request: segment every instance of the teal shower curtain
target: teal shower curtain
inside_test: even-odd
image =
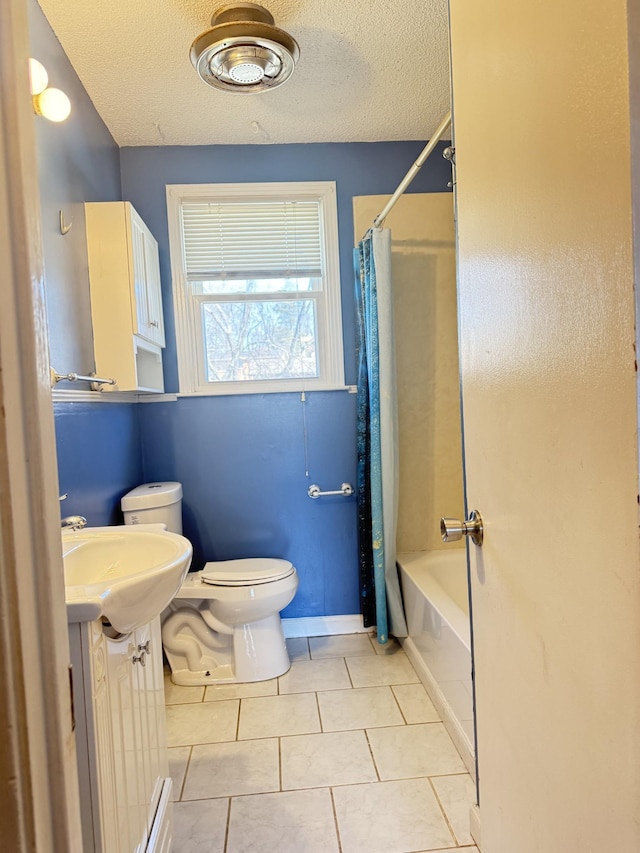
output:
[[[377,228],[368,232],[355,251],[358,336],[358,477],[358,535],[361,599],[361,606],[365,626],[376,625],[378,641],[385,644],[390,634],[406,637],[407,632],[396,562],[397,493],[398,473],[397,420],[391,268],[391,231]]]

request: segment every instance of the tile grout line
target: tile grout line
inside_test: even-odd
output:
[[[346,657],[345,655],[344,660],[345,667],[347,671],[350,683],[352,689],[356,689],[355,686],[353,679],[352,674],[347,662],[347,655]],[[367,656],[363,656],[365,657],[369,657],[368,654]]]
[[[323,720],[319,702],[319,695],[318,695],[320,691],[315,691],[314,693],[316,701],[316,707],[318,715],[318,718],[320,726],[320,733],[325,733]]]
[[[329,786],[330,797],[331,801],[332,809],[336,831],[336,836],[338,845],[338,849],[339,853],[342,853],[342,843],[340,833],[339,825],[334,797],[333,787]]]
[[[398,698],[393,688],[395,686],[402,686],[400,685],[389,685],[391,694],[399,710],[405,725],[409,724]]]
[[[355,687],[349,666],[347,660],[347,656],[343,656],[343,659],[345,667],[347,671],[351,689],[355,689]]]
[[[452,825],[450,821],[443,805],[439,797],[436,789],[431,777],[426,777],[433,792],[439,807],[444,817],[447,826],[454,840],[457,847],[460,847],[460,844],[455,833]]]
[[[189,748],[189,753],[185,767],[185,771],[180,789],[179,796],[177,802],[181,802],[185,787],[188,773],[193,753],[193,744]]]
[[[231,815],[231,803],[232,797],[229,797],[228,800],[227,811],[225,832],[225,836],[223,846],[223,851],[227,851],[229,835]]]
[[[279,787],[279,791],[284,791],[283,785],[282,760],[282,738],[278,736],[278,765]]]
[[[375,758],[372,747],[369,737],[368,731],[365,727],[363,730],[368,747],[371,758],[378,782],[382,781]]]
[[[236,721],[234,742],[239,742],[240,715],[243,700],[239,698],[238,703],[237,716]]]

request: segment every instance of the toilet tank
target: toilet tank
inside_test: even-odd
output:
[[[146,524],[161,523],[165,524],[168,531],[182,534],[182,498],[183,492],[181,483],[167,481],[140,485],[125,495],[121,501],[121,506],[124,516],[125,524]]]

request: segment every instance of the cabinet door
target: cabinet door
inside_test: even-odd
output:
[[[147,272],[145,258],[146,251],[145,245],[147,230],[144,223],[133,209],[129,206],[129,216],[131,247],[132,301],[132,314],[134,333],[148,339],[153,340],[149,337],[150,321],[147,288]]]
[[[144,764],[145,800],[147,804],[147,828],[150,833],[165,779],[168,775],[168,764],[166,754],[166,748],[162,651],[159,618],[148,625],[136,631],[135,635],[139,654],[145,653],[145,666],[139,668],[137,674],[139,679],[141,700],[140,709],[144,746]]]
[[[140,711],[140,699],[139,664],[133,660],[138,654],[133,635],[121,639],[107,640],[110,697],[112,728],[120,850],[127,853],[145,848],[147,835],[145,791],[146,787],[140,768],[140,756],[143,750],[143,741]]]
[[[165,347],[165,340],[159,263],[158,246],[156,241],[147,229],[144,236],[147,312],[148,325],[147,336],[150,341],[161,347]]]
[[[132,286],[132,310],[134,333],[162,348],[165,344],[158,252],[157,243],[145,224],[133,208],[129,205],[131,242]]]
[[[90,685],[91,695],[85,698],[86,705],[93,709],[93,713],[86,715],[85,722],[95,754],[96,779],[92,781],[92,811],[99,816],[99,820],[94,821],[94,828],[96,849],[104,853],[120,850],[116,794],[117,784],[114,763],[113,731],[108,682],[108,650],[100,622],[83,625],[84,645],[89,648],[88,665],[90,672]],[[85,668],[85,679],[88,674]]]

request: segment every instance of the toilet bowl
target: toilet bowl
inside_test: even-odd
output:
[[[294,567],[288,561],[273,559],[247,559],[207,563],[202,571],[188,575],[174,599],[162,615],[162,635],[163,645],[171,670],[172,681],[179,685],[195,685],[254,682],[274,678],[289,670],[290,663],[284,639],[279,612],[291,602],[298,587],[298,578]]]
[[[163,647],[171,669],[172,682],[179,685],[198,685],[253,682],[274,678],[286,672],[290,666],[279,613],[292,601],[298,586],[298,576],[291,562],[279,559],[255,558],[206,563],[203,571],[189,573],[172,602],[161,615]],[[126,524],[163,523],[169,531],[182,533],[182,487],[178,482],[143,484],[123,497],[121,504]]]

